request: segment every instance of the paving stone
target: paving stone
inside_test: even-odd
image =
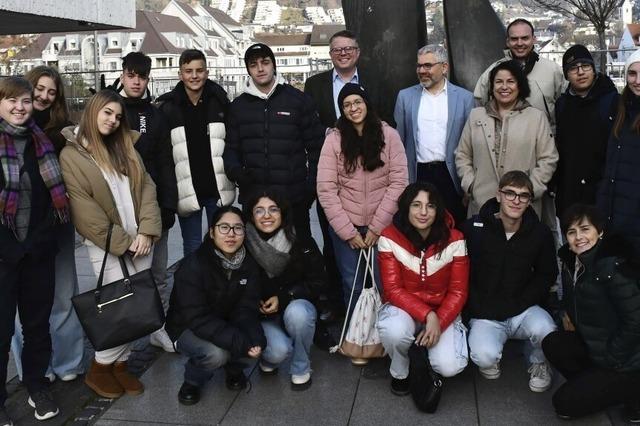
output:
[[[317,351],[312,348],[312,365],[313,371],[311,387],[304,391],[295,391],[291,389],[288,362],[281,366],[276,376],[268,376],[260,374],[257,367],[251,376],[252,388],[249,393],[241,393],[222,421],[222,425],[288,425],[304,423],[306,425],[344,425],[348,423],[350,410],[356,393],[361,369],[351,365],[348,359],[340,355]]]
[[[142,381],[145,386],[145,393],[139,396],[124,396],[117,400],[109,410],[101,417],[100,421],[107,420],[118,421],[122,424],[133,422],[154,422],[168,424],[216,424],[224,415],[239,393],[227,390],[224,385],[224,375],[219,371],[214,377],[202,390],[202,398],[199,404],[191,406],[183,406],[178,402],[177,393],[182,384],[185,358],[176,354],[164,353],[142,377]]]
[[[505,347],[501,366],[502,374],[498,380],[487,380],[480,376],[476,366],[470,366],[475,378],[477,394],[478,415],[481,425],[510,426],[516,424],[520,426],[529,425],[566,425],[567,423],[556,416],[551,403],[553,391],[559,387],[563,380],[557,373],[554,377],[554,387],[546,392],[540,393],[531,392],[528,386],[529,375],[524,357],[522,353],[522,345],[517,342],[509,341]],[[577,425],[610,426],[611,422],[606,413],[600,413],[584,419],[574,421],[571,423]]]
[[[431,425],[477,425],[477,413],[475,405],[475,393],[473,379],[473,372],[468,369],[456,377],[445,379],[442,397],[436,413],[431,414],[420,412],[416,407],[410,395],[400,397],[392,394],[390,390],[390,376],[387,369],[385,377],[381,375],[374,379],[368,379],[363,376],[359,382],[358,389],[349,424],[354,425],[363,425],[382,424],[392,422],[397,425],[414,425],[427,423]]]

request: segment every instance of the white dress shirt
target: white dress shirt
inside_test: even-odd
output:
[[[346,83],[352,83],[359,84],[359,78],[357,68],[355,73],[349,81],[343,81],[334,68],[332,72],[333,94],[334,106],[336,114],[336,118],[339,118],[341,115],[342,108],[338,106],[337,102],[339,93]]]
[[[417,124],[418,130],[417,139],[416,154],[418,163],[425,163],[435,161],[445,161],[446,157],[446,142],[447,132],[448,110],[447,83],[446,85],[446,79],[443,88],[435,95],[423,88],[417,118]]]

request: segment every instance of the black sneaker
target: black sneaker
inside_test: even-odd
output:
[[[626,407],[629,414],[629,422],[632,423],[640,423],[640,402],[635,402],[637,403],[626,404]]]
[[[37,420],[46,420],[56,416],[60,412],[57,406],[53,400],[51,393],[47,390],[42,390],[32,393],[28,400],[29,405],[35,409],[34,415]]]
[[[186,382],[184,382],[181,387],[178,394],[178,399],[181,404],[186,405],[193,405],[199,402],[200,398],[200,389],[199,387]]]
[[[392,378],[391,385],[391,391],[394,395],[401,396],[409,395],[410,391],[409,382],[409,378],[401,379]]]
[[[326,351],[330,350],[334,346],[338,344],[330,333],[326,325],[322,322],[318,321],[316,325],[313,342],[319,349]]]
[[[226,387],[230,390],[234,391],[238,391],[246,388],[247,384],[247,379],[242,371],[236,372],[231,372],[227,371],[225,381]]]
[[[13,426],[13,423],[6,410],[4,406],[0,406],[0,426]]]

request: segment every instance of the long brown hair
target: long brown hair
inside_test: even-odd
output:
[[[47,131],[51,129],[61,128],[69,123],[69,113],[64,92],[64,87],[61,76],[54,68],[42,65],[35,67],[25,74],[25,78],[31,83],[34,88],[38,85],[39,79],[44,76],[52,79],[56,86],[56,96],[50,107],[50,119],[46,126],[43,130]]]
[[[129,177],[135,187],[139,187],[143,179],[143,170],[138,156],[135,150],[133,136],[125,114],[125,106],[120,96],[112,90],[106,89],[95,94],[88,102],[80,121],[78,133],[78,140],[91,154],[100,167],[110,172],[123,174]],[[107,136],[102,136],[99,131],[97,123],[98,114],[106,105],[113,102],[118,103],[122,109],[122,114],[118,128],[111,134]]]
[[[381,121],[368,102],[365,101],[367,105],[367,114],[364,120],[364,126],[361,138],[352,123],[342,114],[338,120],[336,126],[340,132],[341,138],[341,149],[344,160],[345,173],[349,174],[353,173],[359,165],[366,171],[371,172],[385,164],[380,156],[385,144]]]
[[[627,84],[624,89],[619,99],[618,104],[618,111],[614,122],[613,131],[614,136],[618,139],[621,130],[624,124],[626,116],[626,107],[631,101],[634,96]],[[631,125],[631,129],[635,131],[638,134],[640,134],[640,116],[639,114]]]

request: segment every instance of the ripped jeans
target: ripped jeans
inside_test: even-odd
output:
[[[390,372],[392,377],[398,379],[404,379],[408,377],[409,369],[409,360],[408,353],[410,346],[414,342],[416,333],[423,328],[424,324],[417,322],[404,310],[389,304],[385,304],[379,309],[377,327],[383,346],[391,358]],[[463,371],[468,363],[468,351],[466,333],[466,329],[459,315],[442,333],[437,344],[428,350],[429,360],[434,371],[445,377],[452,377]]]

